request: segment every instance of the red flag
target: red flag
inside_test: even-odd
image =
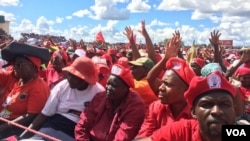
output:
[[[102,43],[105,43],[105,41],[101,31],[97,33],[96,37],[96,41],[98,41]]]

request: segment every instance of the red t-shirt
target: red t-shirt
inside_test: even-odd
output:
[[[165,126],[156,131],[150,138],[154,141],[202,141],[202,139],[200,135],[200,131],[198,121],[193,119],[189,120],[184,119],[177,122],[172,122],[174,123]]]
[[[160,103],[160,100],[158,100],[150,104],[149,109],[147,115],[145,119],[137,136],[137,138],[146,137],[150,136],[151,135],[157,130],[163,126],[170,124],[176,121],[178,121],[182,119],[191,119],[192,117],[190,111],[191,108],[188,105],[184,107],[178,116],[179,117],[174,117],[171,110],[169,105]]]
[[[42,80],[39,76],[23,85],[21,85],[21,80],[14,79],[11,73],[1,73],[0,71],[0,77],[7,81],[7,83],[5,83],[5,87],[3,87],[4,85],[3,81],[1,79],[0,86],[0,87],[4,89],[4,92],[0,100],[0,116],[10,120],[12,120],[16,118],[25,114],[30,113],[39,114],[44,106],[46,102],[50,92],[49,88],[45,81]]]

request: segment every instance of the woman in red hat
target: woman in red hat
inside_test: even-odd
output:
[[[81,119],[76,126],[75,131],[75,139],[78,141],[90,140],[99,141],[110,141],[114,140],[127,141],[131,141],[136,135],[139,130],[142,123],[144,119],[145,111],[145,105],[143,101],[140,96],[136,93],[130,90],[131,87],[134,87],[133,77],[129,69],[123,67],[115,64],[112,68],[110,77],[108,79],[105,92],[100,93],[95,96],[90,104],[81,115]]]

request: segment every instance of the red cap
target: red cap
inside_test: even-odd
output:
[[[205,66],[205,62],[204,59],[200,58],[193,58],[192,62],[194,62],[198,64],[201,68]]]
[[[112,66],[112,58],[109,54],[105,54],[101,56],[106,59],[108,62],[109,60],[109,62]]]
[[[234,97],[235,97],[236,93],[235,88],[232,84],[227,81],[223,75],[218,71],[216,71],[210,74],[205,77],[195,76],[191,81],[188,89],[184,94],[184,96],[186,100],[189,105],[192,105],[196,97],[207,92],[214,90],[224,90],[228,92]]]
[[[126,68],[130,69],[130,65],[128,63],[129,61],[127,57],[121,57],[117,60],[117,64],[121,65]]]
[[[115,54],[115,50],[113,49],[108,49],[107,53],[110,54]]]
[[[175,57],[173,57],[169,59],[166,64],[166,69],[168,70],[172,70],[177,73],[180,78],[182,78],[183,82],[184,81],[188,86],[190,82],[194,76],[196,76],[194,72],[190,66],[182,59]]]
[[[239,67],[236,71],[235,73],[237,77],[238,76],[249,75],[250,73],[250,68],[246,67]]]
[[[126,84],[132,88],[134,88],[134,80],[130,69],[128,69],[120,65],[116,64],[115,63],[112,67],[111,72],[111,74],[117,76],[123,80]]]

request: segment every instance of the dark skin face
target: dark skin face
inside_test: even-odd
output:
[[[162,83],[160,87],[159,88],[159,94],[158,96],[161,101],[162,104],[177,104],[181,102],[181,103],[185,102],[186,104],[184,97],[184,93],[188,87],[187,86],[183,81],[175,72],[171,70],[167,70],[162,78]]]
[[[119,105],[122,102],[129,92],[129,88],[119,77],[112,75],[110,75],[107,81],[106,88],[106,92],[108,99],[110,99],[115,107]]]
[[[191,112],[192,116],[198,120],[200,128],[201,135],[204,140],[206,139],[210,139],[217,140],[221,138],[221,133],[222,125],[228,124],[230,125],[234,124],[235,116],[235,106],[233,102],[233,99],[228,92],[222,91],[213,91],[197,99],[194,103],[194,107],[192,107]]]
[[[192,61],[190,65],[193,70],[197,76],[201,76],[201,68],[197,63],[193,62]]]
[[[67,74],[67,79],[69,83],[71,89],[72,87],[72,89],[85,90],[88,86],[89,84],[84,80],[70,73]]]
[[[240,81],[243,87],[250,88],[250,74],[246,75],[244,75],[239,77],[239,81]]]
[[[65,67],[65,64],[61,58],[57,56],[57,57],[51,59],[51,64],[52,62],[53,67],[55,70],[56,71],[60,73],[62,72],[62,68]]]
[[[15,75],[17,78],[21,78],[23,81],[25,83],[34,78],[37,74],[37,69],[34,64],[30,62],[30,61],[22,57],[17,57],[14,62],[13,65]]]
[[[135,79],[138,81],[145,77],[147,75],[147,71],[146,68],[145,68],[142,66],[137,66],[131,65],[131,71],[134,78]]]

